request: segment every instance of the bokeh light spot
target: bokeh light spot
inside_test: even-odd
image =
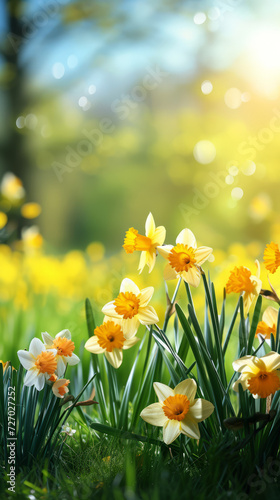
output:
[[[202,82],[201,86],[201,90],[203,94],[207,95],[211,93],[213,89],[213,85],[212,84],[209,80],[206,80]]]
[[[203,24],[206,20],[206,16],[204,12],[197,12],[194,16],[194,23],[198,25],[199,25]]]
[[[52,73],[55,79],[60,79],[64,76],[65,72],[65,68],[63,64],[59,62],[58,62],[54,64],[52,68]]]
[[[230,109],[235,109],[239,108],[242,102],[242,94],[240,90],[236,88],[231,88],[227,90],[224,97],[225,103]]]
[[[231,191],[231,195],[234,200],[239,200],[243,197],[244,193],[242,189],[243,188],[237,187],[236,187]]]
[[[193,153],[194,157],[198,163],[204,164],[208,164],[212,162],[215,159],[216,155],[216,149],[214,145],[211,141],[207,140],[204,140],[197,142],[195,146],[194,145]]]

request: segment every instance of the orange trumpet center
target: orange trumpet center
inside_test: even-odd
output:
[[[57,363],[53,354],[53,353],[46,351],[41,351],[43,352],[36,357],[35,365],[37,369],[38,369],[40,373],[46,373],[50,374],[50,375],[54,373],[57,367]]]
[[[132,318],[138,313],[140,305],[140,300],[134,293],[130,292],[124,292],[126,293],[121,292],[115,300],[114,303],[115,307],[115,311],[119,314],[125,319],[130,319]]]
[[[122,349],[125,341],[126,340],[123,334],[123,332],[120,326],[112,321],[107,321],[98,327],[94,330],[94,334],[98,337],[98,344],[104,349],[108,352],[112,352],[114,348],[115,349]]]
[[[163,403],[163,407],[162,408],[166,417],[171,420],[175,420],[179,421],[183,420],[186,415],[189,411],[190,403],[186,395],[177,394],[173,396],[169,396]]]
[[[133,228],[130,228],[126,233],[126,234],[123,247],[125,249],[126,253],[132,253],[136,250],[143,251],[148,251],[150,250],[152,246],[152,242],[150,238],[139,234],[137,230]]]
[[[179,244],[173,247],[168,256],[168,260],[172,268],[174,268],[176,272],[180,272],[187,271],[192,267],[193,267],[196,262],[194,250],[193,248],[183,244]]]

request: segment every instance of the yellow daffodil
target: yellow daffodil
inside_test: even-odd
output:
[[[124,336],[121,325],[122,325],[122,320],[105,316],[104,319],[103,324],[94,330],[94,335],[86,342],[85,349],[94,354],[104,353],[107,360],[114,368],[118,368],[122,364],[123,356],[123,351],[134,346],[140,339],[134,336],[134,337],[128,339]]]
[[[77,364],[80,360],[78,356],[74,354],[75,345],[71,338],[71,334],[69,330],[65,329],[57,334],[54,338],[46,332],[42,333],[42,336],[46,349],[56,349],[57,371],[58,377],[63,376],[67,365],[73,366]]]
[[[62,378],[64,379],[59,379],[55,381],[52,387],[52,390],[55,396],[62,398],[66,395],[65,394],[69,392],[68,386],[70,382],[71,381],[66,379]]]
[[[198,423],[204,420],[210,416],[214,410],[213,404],[206,400],[200,399],[194,399],[196,394],[197,386],[196,382],[191,379],[186,379],[180,383],[173,389],[161,383],[154,383],[153,386],[159,400],[159,402],[150,405],[141,412],[140,416],[147,422],[156,426],[163,427],[163,441],[167,444],[171,443],[182,433],[191,438],[196,439],[200,439],[200,433]]]
[[[264,253],[264,261],[266,269],[271,273],[274,274],[278,268],[280,264],[280,253],[278,244],[272,242],[269,244],[267,244]]]
[[[164,271],[164,280],[170,280],[182,277],[184,281],[195,287],[199,285],[201,276],[200,267],[209,257],[214,249],[207,247],[199,247],[198,249],[195,237],[191,230],[186,228],[181,231],[176,240],[176,246],[169,245],[159,246],[158,251],[164,258],[168,260],[168,263]]]
[[[29,351],[23,350],[19,350],[17,353],[21,364],[27,371],[24,382],[25,386],[35,386],[38,391],[42,390],[45,384],[45,383],[56,370],[57,368],[56,353],[56,349],[47,350],[41,340],[35,338],[30,342]]]
[[[102,308],[102,312],[107,316],[122,320],[121,323],[121,327],[124,335],[128,340],[135,335],[140,325],[140,323],[144,325],[151,325],[157,323],[159,320],[156,312],[153,307],[148,305],[152,297],[154,291],[154,287],[148,287],[140,291],[137,285],[131,280],[126,278],[121,282],[120,292],[118,296],[115,300],[108,303]]]
[[[242,374],[239,378],[233,385],[233,389],[238,392],[238,385],[241,384],[243,389],[244,390],[248,389],[255,399],[260,398],[265,398],[274,393],[280,389],[280,355],[277,353],[272,351],[260,358],[248,355],[241,358],[233,362],[233,367],[236,372],[240,372]]]
[[[8,221],[8,217],[7,217],[6,213],[5,213],[1,211],[0,212],[0,230],[4,228]]]
[[[274,337],[276,336],[276,332],[278,315],[278,311],[276,308],[269,306],[264,312],[262,317],[262,321],[259,322],[256,329],[256,334],[255,336],[260,338],[260,340],[266,339],[267,342],[270,346],[271,342],[270,340],[271,338],[271,333]]]
[[[23,199],[25,195],[25,191],[22,184],[22,181],[12,173],[8,172],[3,175],[0,189],[3,197],[12,202],[17,202]]]
[[[260,292],[262,287],[262,283],[260,279],[260,264],[256,259],[255,263],[257,267],[256,275],[252,275],[251,271],[246,267],[241,266],[239,267],[235,267],[231,272],[228,281],[226,285],[226,293],[239,293],[243,294],[244,306],[244,313],[246,316],[254,299],[258,296]]]
[[[21,213],[24,218],[31,219],[35,218],[39,216],[41,212],[41,207],[38,203],[32,202],[28,202],[30,203],[25,203],[21,208]]]
[[[156,258],[156,250],[158,246],[163,245],[165,239],[166,233],[166,229],[162,226],[156,227],[154,219],[150,212],[146,220],[145,229],[145,236],[139,234],[137,230],[132,227],[126,233],[123,247],[127,253],[132,253],[136,250],[137,251],[141,251],[140,261],[138,269],[141,273],[145,265],[147,265],[150,273],[153,269],[155,264]]]

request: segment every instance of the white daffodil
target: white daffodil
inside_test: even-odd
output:
[[[241,384],[243,389],[244,390],[248,389],[255,399],[261,398],[265,398],[274,393],[280,389],[280,355],[277,353],[272,351],[260,358],[248,355],[241,358],[233,362],[233,367],[236,372],[240,372],[241,374],[238,380],[232,386],[234,391],[238,392],[238,385]]]
[[[74,354],[75,345],[71,338],[71,334],[69,330],[65,329],[58,333],[54,338],[46,332],[42,333],[42,336],[46,349],[56,349],[57,371],[58,377],[63,376],[68,363],[71,366],[76,365],[80,360],[78,356]]]
[[[191,230],[186,228],[181,231],[176,240],[176,246],[169,245],[159,246],[157,248],[158,252],[169,261],[164,271],[164,280],[170,280],[182,277],[184,281],[195,287],[199,285],[201,276],[200,267],[210,256],[213,250],[212,248],[203,246],[198,248],[195,237]]]
[[[27,371],[23,385],[30,386],[34,385],[38,391],[42,390],[46,381],[53,375],[57,368],[56,353],[56,349],[49,349],[48,351],[40,339],[35,338],[30,342],[29,351],[21,350],[17,352],[20,362]]]
[[[182,433],[191,438],[196,439],[200,439],[200,433],[198,423],[204,420],[210,416],[214,410],[213,404],[206,400],[200,399],[194,399],[197,388],[196,382],[192,379],[186,379],[180,383],[173,389],[161,383],[153,383],[154,389],[158,397],[159,402],[150,405],[141,412],[140,416],[147,422],[153,425],[163,427],[163,441],[167,444],[171,443]]]
[[[248,313],[251,305],[254,299],[258,296],[260,292],[262,287],[262,283],[260,279],[260,265],[258,259],[255,262],[257,269],[256,275],[252,275],[251,271],[246,267],[242,266],[234,268],[231,272],[228,281],[226,285],[226,293],[240,293],[243,295],[244,307],[244,311],[245,317]]]
[[[135,251],[141,251],[140,261],[138,269],[141,273],[145,265],[147,265],[150,273],[153,269],[155,264],[156,258],[156,250],[159,245],[163,245],[165,239],[166,233],[166,229],[162,226],[156,227],[154,219],[150,212],[146,220],[145,229],[145,236],[139,234],[137,230],[132,227],[126,232],[126,234],[123,247],[127,253],[132,253]]]
[[[55,396],[60,398],[64,398],[65,394],[69,392],[68,386],[70,382],[70,380],[63,378],[55,381],[52,387],[52,390]]]
[[[266,308],[263,314],[262,319],[258,324],[256,330],[256,337],[258,337],[261,343],[264,338],[270,347],[271,345],[271,333],[276,338],[276,334],[278,315],[278,310],[275,308],[270,306]]]
[[[131,279],[126,278],[121,282],[120,292],[118,296],[115,300],[108,303],[102,308],[102,312],[107,316],[122,320],[121,324],[121,328],[126,339],[129,339],[135,335],[141,322],[144,325],[149,325],[157,323],[159,319],[153,307],[148,305],[152,297],[154,290],[153,286],[140,290],[136,284]]]
[[[135,336],[129,339],[126,339],[121,328],[122,320],[105,316],[104,319],[103,324],[94,330],[94,335],[85,343],[85,349],[92,353],[97,354],[104,353],[107,360],[114,368],[119,368],[123,360],[123,351],[134,346],[140,339]]]

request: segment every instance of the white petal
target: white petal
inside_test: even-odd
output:
[[[148,287],[146,288],[141,290],[140,295],[140,307],[145,307],[150,301],[154,292],[154,288],[152,287]]]
[[[105,351],[105,356],[106,358],[113,367],[117,369],[122,363],[123,358],[123,354],[122,349],[114,349],[112,350],[114,351],[110,352]]]
[[[154,219],[151,213],[150,212],[146,220],[145,227],[145,233],[147,237],[152,238],[153,235],[155,231],[155,227],[156,228]]]
[[[147,306],[142,308],[140,307],[138,312],[138,316],[140,323],[144,325],[148,325],[155,324],[159,322],[159,319],[155,310],[152,306]]]
[[[122,293],[131,292],[137,296],[139,295],[140,291],[138,287],[131,279],[127,278],[124,278],[122,282],[120,288],[120,293]]]
[[[40,373],[36,379],[35,380],[35,384],[34,384],[37,390],[40,391],[42,390],[45,384],[46,379],[44,375]]]
[[[185,418],[185,419],[181,421],[181,430],[183,434],[191,438],[195,439],[199,439],[200,437],[200,433],[199,428],[197,422],[193,421],[189,419]]]
[[[195,249],[197,246],[195,237],[191,230],[186,228],[181,231],[177,237],[176,242],[176,244],[182,244]]]
[[[168,386],[162,383],[156,382],[154,382],[153,385],[155,391],[160,403],[162,403],[170,396],[174,396],[174,390],[172,389]]]
[[[46,332],[42,332],[41,334],[43,339],[43,341],[47,348],[49,345],[49,347],[53,345],[54,339],[53,337]]]
[[[63,330],[56,335],[56,338],[60,337],[63,338],[71,339],[71,334],[69,330],[67,329],[65,329]]]
[[[181,427],[180,422],[176,420],[172,420],[168,419],[168,421],[164,424],[163,429],[163,440],[166,444],[170,444],[180,435],[181,431]]]
[[[181,394],[187,396],[187,397],[192,405],[197,389],[197,385],[196,382],[192,379],[185,379],[177,385],[174,389],[174,393],[177,394]]]
[[[130,319],[123,319],[121,325],[122,330],[124,335],[126,338],[126,339],[130,339],[131,337],[135,336],[140,325],[139,318],[136,316]]]
[[[104,315],[109,316],[115,318],[123,319],[122,318],[122,316],[117,313],[116,314],[115,308],[114,301],[112,301],[103,306],[102,311]]]
[[[168,420],[164,413],[164,412],[160,403],[154,403],[143,409],[140,415],[141,418],[148,423],[159,427],[163,426],[166,422]]]
[[[164,226],[160,226],[158,227],[157,227],[151,239],[152,239],[152,244],[156,246],[162,246],[165,240],[166,234],[166,230]]]
[[[240,383],[242,386],[243,390],[246,390],[248,386],[248,382],[247,382],[249,377],[248,374],[242,374],[237,381],[236,380],[232,386],[232,389],[237,392],[239,391],[238,387]]]
[[[64,375],[66,367],[66,362],[63,360],[66,359],[62,356],[57,356],[57,370],[58,377],[62,377]]]
[[[188,414],[189,417],[198,422],[200,422],[204,420],[210,416],[213,412],[215,408],[214,409],[214,405],[210,402],[206,400],[200,398],[195,400],[194,404],[190,407]]]
[[[132,338],[125,340],[125,341],[123,345],[123,350],[129,349],[129,348],[133,347],[136,343],[140,341],[140,339],[136,337],[132,337]]]
[[[247,355],[238,359],[232,363],[232,364],[234,371],[239,372],[240,372],[246,367],[249,365],[250,367],[252,364],[255,356]]]
[[[164,269],[164,279],[165,281],[177,279],[178,278],[178,274],[176,272],[171,266],[170,264],[167,264]]]
[[[273,307],[269,306],[270,307],[267,307],[263,314],[262,319],[269,327],[273,327],[273,325],[277,325],[278,313],[277,309]]]
[[[185,281],[195,288],[199,286],[201,275],[200,271],[194,266],[195,267],[192,267],[187,271],[188,272],[184,271],[181,273],[180,273],[184,281]]]
[[[195,257],[197,265],[201,266],[208,258],[212,253],[213,251],[213,249],[209,247],[203,246],[195,250]]]
[[[20,362],[25,369],[28,370],[34,366],[35,361],[34,356],[29,353],[28,351],[20,350],[17,352]]]
[[[80,362],[80,358],[75,354],[73,352],[71,356],[69,356],[65,357],[66,361],[69,365],[69,366],[73,366],[79,363]]]
[[[280,368],[280,355],[277,353],[273,351],[270,352],[261,358],[264,363],[268,371],[272,371]]]
[[[95,354],[99,354],[104,352],[106,350],[100,346],[98,342],[98,337],[96,336],[91,336],[87,341],[85,345],[85,349],[90,352]]]
[[[174,246],[172,245],[162,245],[164,246],[159,246],[158,245],[157,250],[161,256],[162,255],[164,258],[168,259],[169,254],[171,250],[172,250]]]
[[[31,341],[29,348],[29,352],[34,356],[36,357],[44,351],[46,350],[46,349],[43,343],[40,339],[36,338],[33,338]]]
[[[24,381],[24,385],[29,386],[30,386],[34,385],[35,381],[38,376],[38,370],[34,369],[36,370],[29,370],[26,374]]]
[[[114,323],[118,325],[121,325],[123,320],[122,321],[122,316],[121,318],[117,318],[108,316],[105,315],[103,320],[103,324],[108,321],[112,321]]]

